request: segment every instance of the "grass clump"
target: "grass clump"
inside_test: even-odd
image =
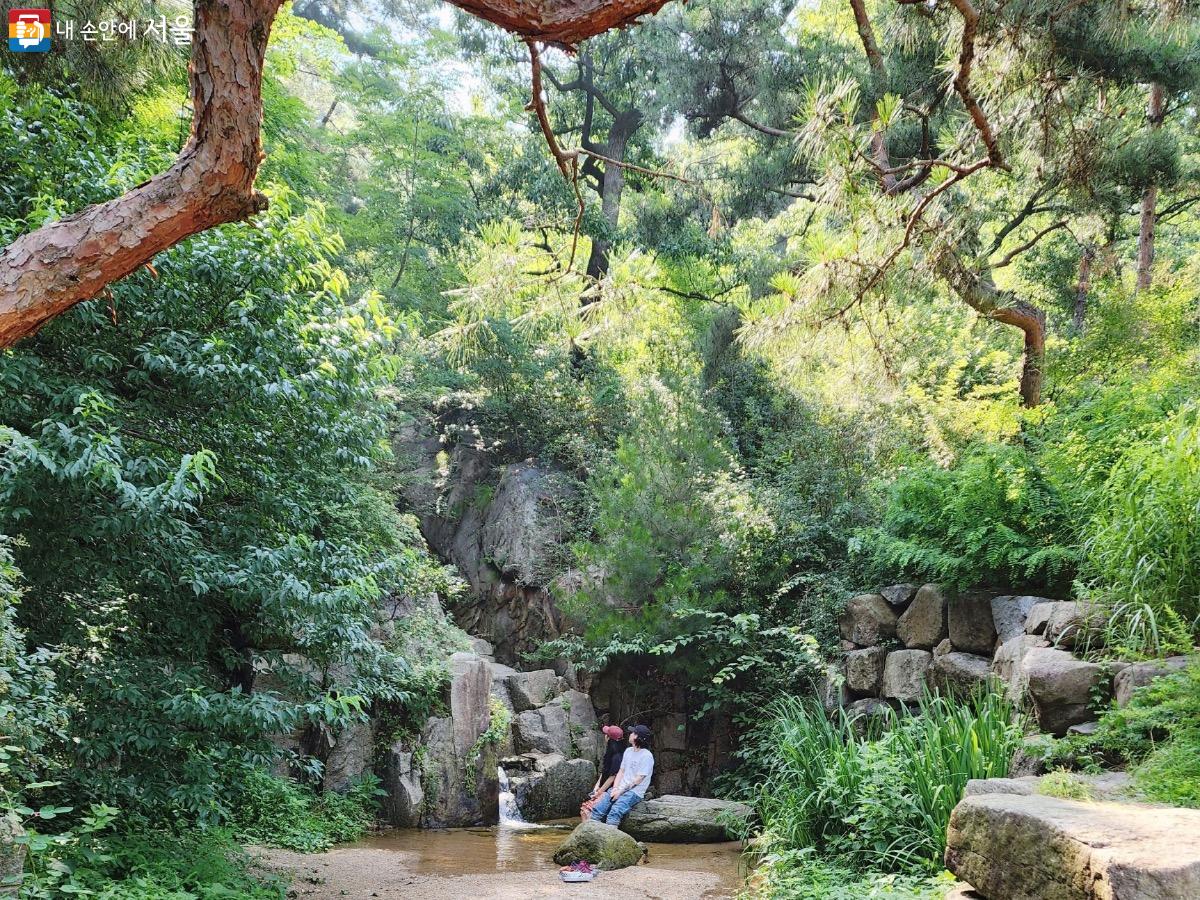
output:
[[[865,873],[825,860],[821,860],[804,851],[786,851],[766,857],[753,877],[743,898],[770,898],[774,900],[873,900],[877,898],[892,900],[941,900],[955,880],[948,872],[936,876]]]
[[[1092,787],[1076,774],[1064,768],[1059,768],[1046,774],[1039,782],[1037,788],[1037,793],[1056,798],[1083,801],[1091,801],[1095,799],[1095,793]]]
[[[940,870],[949,816],[971,778],[1003,777],[1023,732],[1010,703],[997,693],[980,693],[962,703],[927,694],[916,714],[901,713],[887,716],[882,733],[861,734],[844,710],[829,718],[817,702],[787,698],[776,704],[770,723],[747,751],[766,772],[756,797],[763,830],[754,844],[764,858],[809,849],[859,871],[882,870],[929,875]]]

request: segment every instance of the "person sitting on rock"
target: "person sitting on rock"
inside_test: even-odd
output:
[[[591,820],[604,822],[617,827],[633,806],[642,800],[648,787],[653,772],[654,758],[649,748],[651,735],[650,729],[643,725],[637,725],[632,728],[629,735],[630,747],[625,750],[613,787],[598,799],[591,813]]]
[[[593,809],[600,796],[612,786],[620,769],[624,752],[627,748],[623,729],[617,725],[604,725],[601,730],[607,740],[598,778],[591,792],[580,808],[581,821],[586,821],[590,818]]]

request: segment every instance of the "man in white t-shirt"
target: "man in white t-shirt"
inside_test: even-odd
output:
[[[636,725],[629,733],[630,748],[626,749],[622,758],[621,767],[616,776],[612,789],[601,796],[592,809],[591,820],[602,821],[616,827],[633,806],[642,800],[649,785],[654,766],[654,758],[649,748],[651,732],[645,725]]]

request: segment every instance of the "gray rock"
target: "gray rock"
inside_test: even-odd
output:
[[[978,688],[985,686],[991,677],[991,660],[987,657],[966,653],[953,652],[934,657],[929,677],[932,684],[941,692],[958,697],[966,697]]]
[[[519,753],[557,753],[569,758],[574,756],[567,712],[560,703],[551,703],[539,708],[519,713],[513,721],[513,734],[515,750]]]
[[[722,800],[672,795],[666,795],[652,800],[644,800],[635,805],[621,824],[621,828],[639,840],[664,843],[702,843],[721,842],[743,833],[753,814],[752,808],[745,804]],[[726,829],[727,821],[733,826],[733,835]]]
[[[1025,630],[1027,634],[1038,635],[1044,635],[1048,624],[1055,609],[1062,601],[1047,600],[1034,604],[1030,609],[1026,621]]]
[[[845,659],[845,682],[850,691],[859,696],[878,696],[881,687],[884,667],[887,651],[882,647],[872,647],[847,653]]]
[[[866,594],[853,597],[847,604],[839,619],[839,624],[842,637],[861,646],[874,645],[896,636],[897,615],[880,594]]]
[[[504,575],[521,585],[545,585],[556,572],[546,571],[546,561],[555,558],[555,552],[568,536],[571,521],[563,513],[565,496],[571,492],[566,480],[549,474],[530,462],[507,465],[502,474],[484,514],[480,537],[480,547],[484,557]]]
[[[850,701],[851,695],[844,676],[837,668],[827,667],[824,673],[816,682],[815,689],[824,709],[829,712],[845,707]]]
[[[1111,668],[1078,659],[1065,650],[1051,648],[1031,649],[1025,657],[1023,667],[1039,728],[1056,736],[1064,736],[1070,726],[1090,721],[1095,717],[1091,707],[1093,689],[1108,690]]]
[[[537,822],[578,815],[580,805],[589,793],[596,780],[597,770],[594,763],[585,759],[567,759],[558,754],[536,755],[533,773],[528,777],[527,787],[518,794],[520,809],[527,820]]]
[[[1200,657],[1177,656],[1163,660],[1132,664],[1117,674],[1114,683],[1114,696],[1117,707],[1124,707],[1128,704],[1136,690],[1149,684],[1155,679],[1184,669],[1193,661],[1200,660]]]
[[[1007,595],[993,598],[991,604],[993,622],[998,638],[998,642],[1002,644],[1026,632],[1026,622],[1033,607],[1039,603],[1052,601],[1033,596],[1015,596]]]
[[[473,637],[470,640],[472,650],[476,655],[489,660],[494,656],[494,648],[491,643],[481,638]]]
[[[338,733],[329,754],[324,763],[322,784],[323,790],[343,793],[372,768],[374,731],[371,721],[351,724]]]
[[[680,713],[669,713],[665,715],[656,717],[653,723],[653,745],[656,753],[667,751],[683,751],[687,749],[686,733],[687,723],[687,715]]]
[[[645,850],[633,837],[617,828],[600,822],[586,821],[577,826],[555,851],[553,858],[558,865],[570,865],[584,860],[600,870],[614,870],[635,865],[645,856]]]
[[[1073,648],[1098,644],[1103,633],[1106,615],[1097,605],[1071,601],[1053,604],[1048,612],[1044,632],[1046,639],[1057,646]]]
[[[933,654],[935,659],[955,651],[953,645],[950,639],[946,638],[939,643],[933,650]]]
[[[1200,895],[1200,810],[1164,809],[1131,804],[1078,802],[1046,796],[995,793],[964,798],[956,807],[950,821],[945,859],[947,868],[987,898],[1024,898],[1042,900],[1193,900]]]
[[[564,707],[567,715],[567,727],[573,756],[584,758],[598,765],[603,755],[605,740],[599,729],[599,725],[590,697],[585,693],[575,690],[568,690],[563,693],[557,702]]]
[[[932,661],[932,655],[927,650],[896,650],[887,655],[882,683],[882,693],[884,697],[910,703],[920,701],[926,682],[926,677]]]
[[[909,604],[917,592],[917,585],[908,583],[889,586],[881,589],[880,594],[891,606],[899,612]]]
[[[414,767],[414,754],[398,743],[392,746],[385,755],[380,768],[380,789],[385,793],[381,800],[381,817],[386,824],[397,827],[410,828],[419,826],[424,794],[420,771]]]
[[[992,671],[996,678],[1005,685],[1005,692],[1009,699],[1015,703],[1021,703],[1027,694],[1028,683],[1025,671],[1024,662],[1029,652],[1035,649],[1048,647],[1049,643],[1042,638],[1034,635],[1022,634],[1004,643],[997,649],[992,662]]]
[[[423,827],[461,827],[480,824],[494,824],[498,817],[497,749],[490,745],[479,746],[478,742],[490,725],[491,670],[488,662],[470,653],[456,653],[451,657],[450,716],[429,719],[420,737],[424,748],[423,778],[424,798],[421,823]]]
[[[976,779],[969,779],[964,791],[964,796],[978,796],[988,794],[1002,794],[1031,795],[1035,793],[1040,779],[1036,777],[1019,777]]]
[[[17,894],[17,887],[6,887],[2,885],[6,879],[22,876],[27,849],[26,844],[16,843],[16,839],[25,836],[25,831],[20,824],[7,816],[0,816],[0,896],[13,895]]]
[[[948,604],[947,612],[949,637],[956,650],[963,652],[992,656],[997,634],[993,621],[991,599],[986,595],[974,591],[958,596]]]
[[[908,609],[899,619],[896,632],[907,648],[931,650],[948,636],[946,617],[946,599],[939,585],[935,584],[926,584],[920,588]]]
[[[562,689],[559,677],[551,668],[526,672],[517,672],[506,679],[514,711],[518,713],[537,708],[546,704],[560,693]]]

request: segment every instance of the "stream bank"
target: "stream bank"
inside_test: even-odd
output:
[[[252,849],[264,869],[293,878],[289,896],[304,900],[462,900],[469,897],[514,900],[602,895],[665,900],[721,900],[735,897],[741,885],[741,846],[735,842],[702,845],[650,844],[648,864],[601,874],[593,884],[563,885],[551,860],[552,851],[568,832],[569,824],[525,829],[504,827],[433,830],[404,829],[384,832],[363,841],[318,854],[305,854],[273,849]]]

